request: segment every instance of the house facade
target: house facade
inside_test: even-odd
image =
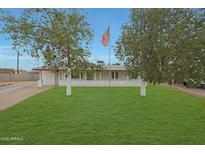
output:
[[[13,81],[13,75],[15,72],[15,70],[14,69],[4,68],[0,68],[0,83],[1,81],[5,81],[9,82]]]
[[[122,65],[115,65],[107,66],[109,65],[104,65],[102,70],[98,71],[93,71],[93,72],[86,70],[80,73],[75,73],[75,72],[71,74],[71,85],[74,86],[110,86],[108,85],[115,86],[128,86],[139,87],[141,83],[141,78],[133,79],[129,76],[128,72],[124,66]],[[42,68],[34,68],[33,70],[40,72],[39,73],[38,87],[47,86],[66,86],[66,80],[67,82],[65,71],[65,69],[60,69],[59,71],[55,71],[50,69]],[[110,69],[110,75],[111,79],[109,84],[109,71]]]

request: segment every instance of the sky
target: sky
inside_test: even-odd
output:
[[[91,49],[91,57],[88,59],[92,62],[96,63],[97,60],[102,60],[106,63],[108,63],[109,56],[108,52],[109,54],[108,48],[103,47],[101,44],[101,39],[104,32],[108,23],[110,22],[111,54],[111,64],[115,63],[120,61],[115,58],[113,48],[114,50],[115,43],[119,37],[121,32],[121,28],[122,24],[129,20],[128,19],[130,11],[129,9],[110,9],[106,8],[108,9],[84,9],[84,10],[87,15],[87,20],[89,24],[90,22],[92,28],[94,32],[94,37]],[[16,53],[12,48],[12,41],[7,39],[6,40],[6,36],[0,35],[0,68],[16,68]],[[27,70],[31,70],[32,68],[42,66],[43,64],[35,59],[25,54],[20,56],[20,69]],[[3,9],[9,11],[12,15],[20,16],[23,10],[24,9]]]

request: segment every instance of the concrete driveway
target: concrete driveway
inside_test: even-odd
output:
[[[37,86],[37,82],[15,82],[13,83],[0,83],[1,87],[0,85],[0,110],[3,110],[25,99],[26,98],[36,94],[42,92],[51,88],[51,87],[38,88]]]
[[[192,88],[188,88],[182,85],[174,85],[175,88],[181,91],[191,94],[195,96],[199,96],[205,98],[205,89]]]
[[[204,98],[205,98],[205,89],[193,88],[188,88],[183,85],[177,84],[176,84],[172,86],[171,86],[167,84],[161,84],[162,86],[171,87],[169,88],[174,88],[180,91],[191,94],[191,95],[198,96]]]

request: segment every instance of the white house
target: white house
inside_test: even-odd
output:
[[[113,86],[123,86],[140,87],[142,83],[142,81],[138,76],[138,79],[132,79],[129,75],[125,67],[121,65],[112,65],[111,64],[110,69],[108,65],[103,65],[103,70],[99,71],[92,72],[90,71],[85,71],[82,73],[72,73],[71,84],[73,86],[109,86],[109,70],[110,70],[111,74],[110,73],[111,78],[110,85]],[[66,86],[66,82],[65,69],[60,69],[59,71],[55,71],[47,68],[46,68],[41,67],[32,69],[39,72],[39,76],[38,85],[39,87],[46,86],[55,86],[53,85],[60,86]]]

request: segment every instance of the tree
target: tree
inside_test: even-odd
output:
[[[204,29],[204,10],[186,9],[132,9],[130,16],[129,21],[122,26],[122,31],[120,37],[116,43],[115,52],[118,59],[123,62],[129,71],[134,77],[141,76],[145,80],[154,84],[164,82],[175,83],[180,83],[186,79],[193,79],[199,81],[205,80],[203,76],[205,72],[204,67],[205,67],[204,62],[205,57],[203,53],[205,47],[203,34],[202,30]],[[198,64],[193,66],[197,62]]]
[[[3,34],[7,34],[12,41],[14,50],[20,50],[27,53],[33,57],[38,59],[42,59],[47,67],[57,70],[66,66],[67,70],[66,74],[67,80],[67,90],[66,95],[71,96],[71,70],[74,66],[78,67],[82,64],[88,61],[87,58],[90,55],[89,48],[91,44],[93,33],[90,26],[86,20],[86,17],[81,10],[75,9],[25,9],[20,17],[12,16],[5,12],[1,13],[1,17],[0,20],[3,24],[2,31]]]
[[[172,9],[174,10],[170,10],[172,14],[172,20],[170,21],[172,26],[168,34],[169,38],[168,40],[169,46],[168,51],[170,51],[169,57],[170,56],[169,64],[168,77],[170,77],[169,81],[180,83],[184,81],[185,80],[191,80],[189,79],[196,81],[196,83],[198,83],[204,80],[204,75],[205,71],[203,69],[205,65],[202,62],[205,57],[202,53],[205,47],[205,45],[197,46],[197,42],[200,42],[200,39],[202,39],[201,35],[203,35],[202,29],[204,29],[204,10],[197,9]]]

